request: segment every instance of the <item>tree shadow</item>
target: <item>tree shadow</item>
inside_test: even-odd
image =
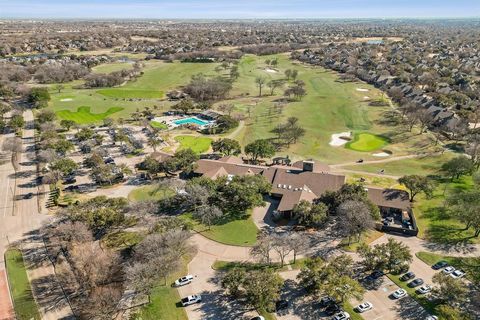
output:
[[[393,309],[397,312],[397,314],[400,319],[411,320],[425,319],[428,315],[424,308],[417,303],[413,298],[408,296],[400,300]]]

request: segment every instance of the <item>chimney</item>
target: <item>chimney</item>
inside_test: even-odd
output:
[[[313,172],[314,166],[314,161],[310,160],[304,160],[303,163],[303,171]]]

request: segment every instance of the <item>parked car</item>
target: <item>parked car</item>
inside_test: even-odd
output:
[[[342,311],[336,314],[335,315],[332,319],[335,320],[345,320],[350,319],[350,315],[346,312],[344,311]]]
[[[375,270],[377,271],[373,271],[370,275],[369,274],[366,278],[367,281],[373,281],[378,279],[383,276],[383,272],[382,272],[378,270]]]
[[[415,278],[415,274],[412,272],[410,271],[406,273],[400,278],[401,281],[405,281]]]
[[[465,274],[465,272],[461,270],[458,269],[454,271],[450,274],[451,277],[455,279],[460,278],[462,278]]]
[[[409,283],[408,284],[409,287],[413,288],[423,284],[424,283],[423,279],[419,278],[415,279]]]
[[[193,304],[198,303],[202,301],[202,299],[200,295],[191,295],[186,297],[181,300],[182,306],[188,306]]]
[[[191,283],[193,280],[193,276],[191,275],[187,275],[178,279],[174,282],[174,286],[177,287],[185,285]]]
[[[395,299],[399,299],[404,297],[408,295],[407,294],[406,290],[399,288],[401,289],[399,289],[392,293],[392,295]]]
[[[421,286],[418,290],[417,288],[417,293],[420,294],[424,294],[429,293],[432,289],[433,288],[429,285],[425,285]]]
[[[430,315],[424,320],[438,320],[438,317],[434,315]]]
[[[447,262],[442,260],[438,262],[433,265],[432,264],[432,268],[435,270],[438,270],[448,266],[448,263]]]
[[[369,302],[367,301],[357,306],[357,307],[354,309],[360,313],[362,313],[372,309],[373,307],[373,305]]]
[[[443,273],[448,274],[450,274],[455,271],[455,268],[453,266],[449,266],[443,269]]]
[[[326,296],[321,298],[319,304],[320,308],[325,308],[329,306],[330,305],[335,303],[335,300],[332,298],[328,296]]]
[[[31,192],[27,193],[24,197],[26,198],[24,199],[29,199],[33,198],[33,195],[35,195]]]
[[[264,320],[266,319],[262,316],[257,316],[251,319],[252,320]]]
[[[341,311],[341,309],[339,305],[335,303],[332,304],[331,304],[325,309],[325,313],[329,316],[333,315]]]
[[[355,162],[359,163],[363,163],[365,161],[362,159],[360,159]]]

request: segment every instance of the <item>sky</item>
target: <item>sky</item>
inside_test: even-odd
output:
[[[287,0],[142,0],[138,1],[130,0],[0,0],[0,18],[82,18],[163,19],[250,19],[254,18],[283,19],[362,18],[441,18],[480,17],[480,0]]]

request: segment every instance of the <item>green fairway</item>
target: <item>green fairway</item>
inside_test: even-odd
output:
[[[10,249],[5,252],[6,268],[11,294],[13,300],[15,312],[17,319],[22,320],[41,319],[36,303],[32,294],[31,286],[27,276],[26,269],[21,251],[17,249]]]
[[[120,107],[112,107],[102,113],[92,113],[89,108],[91,107],[83,106],[78,108],[76,112],[73,112],[69,110],[61,110],[56,112],[59,119],[64,120],[72,120],[79,124],[85,124],[99,122],[113,114],[124,109]]]
[[[164,186],[157,184],[149,185],[137,188],[133,190],[129,193],[128,198],[131,201],[160,200],[173,196],[175,194],[174,190]]]
[[[198,137],[194,136],[180,135],[181,136],[176,136],[175,139],[179,144],[180,142],[180,149],[185,149],[189,148],[193,150],[194,152],[199,154],[202,153],[207,152],[210,148],[212,141],[212,139],[205,137]]]
[[[130,99],[139,98],[153,99],[156,98],[162,98],[164,95],[163,91],[147,90],[125,89],[122,87],[118,88],[112,88],[97,90],[97,94],[98,93],[107,97],[114,98]]]
[[[110,73],[123,70],[125,69],[128,70],[133,68],[133,63],[131,62],[115,62],[111,63],[101,64],[92,68],[92,72],[97,73]]]
[[[193,229],[206,237],[212,240],[229,245],[246,246],[252,246],[256,241],[258,230],[250,214],[242,219],[229,220],[213,225],[209,227],[202,224],[196,220],[189,214],[180,216],[188,222],[193,224]]]
[[[353,140],[347,143],[345,147],[355,151],[367,152],[372,151],[378,150],[383,147],[388,143],[388,139],[384,137],[365,132],[363,133],[355,133]]]
[[[166,124],[155,121],[151,121],[150,124],[153,128],[162,129],[166,129],[169,127]]]

